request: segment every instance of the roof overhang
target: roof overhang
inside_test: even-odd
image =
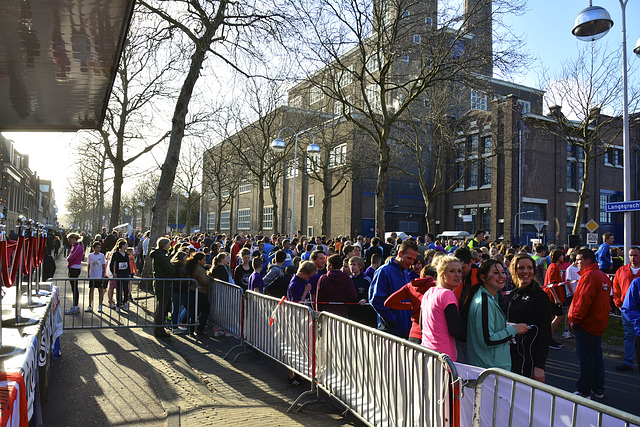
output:
[[[3,0],[0,9],[0,131],[76,131],[80,129],[97,129],[101,127],[136,0]]]

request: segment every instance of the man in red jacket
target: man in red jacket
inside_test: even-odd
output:
[[[577,390],[574,394],[588,398],[592,395],[599,399],[604,398],[604,364],[601,345],[601,337],[607,327],[609,316],[611,282],[606,274],[599,270],[594,253],[588,249],[582,249],[577,252],[576,260],[580,276],[568,314],[576,339],[576,352],[580,368],[580,376],[577,381]]]
[[[630,264],[622,266],[617,271],[613,283],[613,299],[615,304],[618,308],[622,307],[624,301],[631,283],[634,279],[640,277],[640,248],[634,246],[629,249]],[[623,363],[615,367],[617,371],[633,371],[635,352],[635,332],[633,326],[626,317],[623,312],[621,316],[624,333],[624,356]]]

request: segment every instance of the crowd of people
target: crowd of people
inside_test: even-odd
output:
[[[311,305],[316,311],[327,311],[384,331],[448,355],[452,360],[484,368],[498,367],[544,382],[548,350],[562,347],[552,336],[562,326],[562,338],[575,340],[580,373],[575,393],[587,398],[604,397],[604,371],[601,342],[611,311],[621,310],[624,329],[624,360],[616,369],[624,371],[632,370],[640,339],[640,249],[632,246],[629,254],[631,262],[626,266],[612,246],[614,237],[607,232],[597,252],[585,247],[573,248],[537,245],[533,248],[490,241],[484,230],[478,230],[472,239],[438,241],[432,234],[402,240],[393,234],[385,240],[360,236],[355,238],[297,237],[251,235],[195,234],[159,238],[155,249],[149,247],[149,233],[118,237],[117,232],[108,235],[104,232],[94,238],[88,273],[99,293],[101,311],[105,283],[112,283],[117,295],[115,309],[128,309],[127,283],[116,279],[133,276],[149,254],[156,279],[155,289],[158,302],[155,316],[157,337],[186,331],[178,325],[187,318],[198,325],[189,332],[202,336],[210,309],[207,296],[210,282],[214,278],[237,285],[244,289]],[[80,236],[70,234],[69,277],[79,277],[77,247]],[[190,285],[172,278],[193,278],[199,286]],[[169,312],[173,328],[162,327]],[[294,385],[300,381],[292,372],[287,380]],[[72,312],[77,312],[76,283]],[[97,281],[99,270],[109,280]],[[214,335],[230,335],[216,328]],[[195,292],[201,293],[195,307]]]

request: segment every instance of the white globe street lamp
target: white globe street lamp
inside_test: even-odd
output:
[[[622,12],[622,63],[623,85],[623,149],[624,201],[631,201],[630,150],[629,134],[630,135],[629,125],[627,73],[626,7],[629,0],[619,0]],[[583,10],[576,19],[572,32],[579,40],[586,41],[594,41],[606,35],[609,30],[613,25],[610,15],[604,8],[597,6],[592,6],[592,1],[590,0],[589,7]],[[631,213],[625,210],[624,217],[624,250],[625,262],[629,262],[628,254],[631,246]],[[640,57],[640,40],[639,38],[633,51]]]
[[[292,203],[291,214],[290,236],[288,237],[293,240],[294,232],[294,224],[295,202],[296,181],[297,169],[298,138],[299,135],[306,132],[312,136],[312,143],[307,148],[308,153],[320,153],[320,147],[315,142],[315,138],[312,132],[308,130],[302,130],[296,133],[296,131],[289,127],[283,127],[278,133],[278,137],[271,143],[271,147],[274,151],[281,152],[286,148],[286,144],[284,140],[280,138],[281,132],[286,129],[291,130],[294,134],[295,138],[294,153],[293,178]]]

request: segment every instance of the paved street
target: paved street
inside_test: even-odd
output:
[[[605,398],[600,401],[605,404],[636,415],[640,417],[640,405],[638,405],[640,394],[640,375],[635,367],[633,372],[617,372],[614,367],[621,363],[622,357],[611,355],[605,358]],[[549,356],[547,361],[546,378],[546,383],[573,393],[576,389],[576,380],[579,375],[579,368],[574,348],[570,348],[574,343],[569,343],[560,350],[549,350]]]

